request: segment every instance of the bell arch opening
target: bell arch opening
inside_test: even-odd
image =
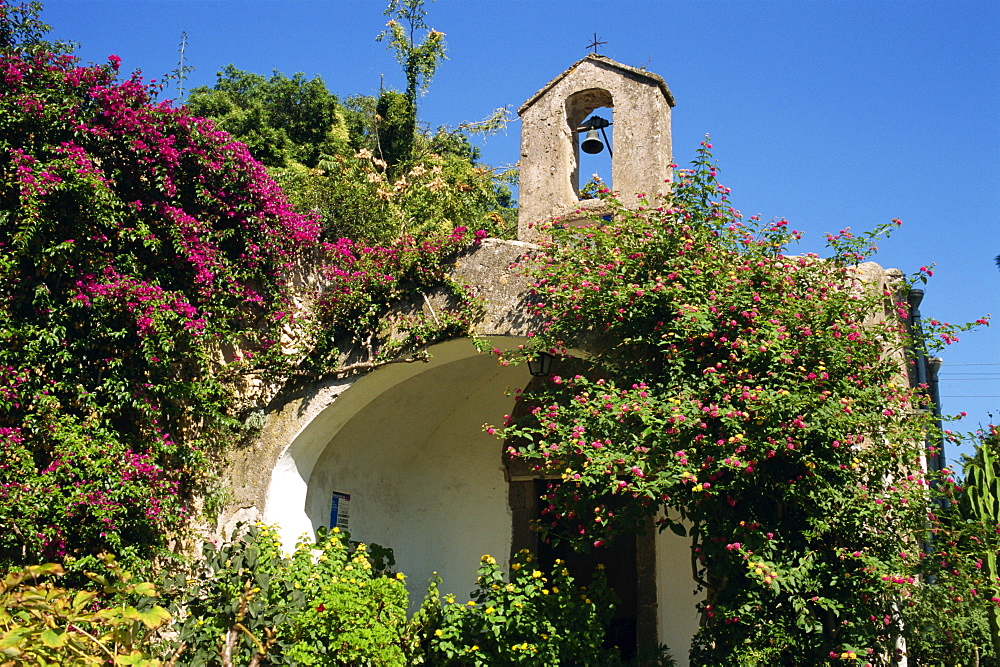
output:
[[[614,180],[613,140],[614,102],[613,96],[608,90],[600,88],[592,88],[574,93],[565,100],[565,117],[572,139],[572,158],[569,176],[571,188],[580,200],[593,199],[595,194],[592,183],[597,176],[607,188],[613,190]],[[603,122],[592,123],[593,128],[588,130],[585,124],[596,116],[609,124],[602,128]],[[586,148],[588,143],[601,150],[593,153],[580,148]],[[593,114],[597,109],[607,109],[599,114]]]

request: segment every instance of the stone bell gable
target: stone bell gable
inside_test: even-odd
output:
[[[523,122],[521,135],[518,239],[532,242],[540,237],[533,224],[557,216],[568,220],[576,210],[599,211],[601,207],[598,200],[581,201],[577,194],[580,187],[580,126],[596,109],[607,107],[613,115],[612,188],[626,205],[635,204],[637,192],[653,196],[667,191],[672,159],[671,110],[676,102],[662,77],[647,71],[627,66],[601,55],[591,53],[552,80],[517,110]]]

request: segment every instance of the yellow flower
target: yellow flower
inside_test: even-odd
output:
[[[435,634],[436,637],[440,637],[443,635],[443,631],[441,629],[437,629],[434,634]]]
[[[532,573],[532,577],[536,579],[540,578],[542,576],[542,572],[535,569]]]
[[[400,572],[395,575],[397,579],[401,581],[405,579],[405,575],[404,574]]]
[[[495,558],[488,554],[487,554],[483,556],[482,555],[481,561],[485,563],[487,563],[491,565],[495,565],[497,563],[496,562]]]
[[[511,565],[512,570],[513,570],[517,571],[521,569],[521,564],[519,563],[515,563]]]
[[[489,607],[487,607],[484,612],[486,614],[492,614],[495,610],[495,608],[491,606]]]
[[[467,605],[471,607],[476,605],[475,601],[471,601],[471,600],[467,602]]]
[[[330,531],[333,533],[339,533],[340,531],[339,527],[335,527]]]

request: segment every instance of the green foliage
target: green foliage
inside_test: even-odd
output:
[[[488,555],[483,557],[477,580],[477,587],[467,604],[456,603],[454,596],[446,596],[442,607],[437,591],[438,581],[432,581],[430,593],[414,623],[423,627],[423,638],[417,653],[430,665],[534,665],[543,666],[564,664],[605,666],[618,663],[617,652],[603,648],[605,629],[612,615],[612,595],[601,570],[587,589],[580,588],[561,561],[557,561],[551,574],[538,570],[532,555],[523,550],[512,562],[509,583],[499,570],[495,559]]]
[[[965,488],[959,504],[963,515],[983,526],[985,534],[992,530],[992,538],[1000,531],[1000,434],[994,428],[987,439],[978,447],[975,455],[965,467]],[[988,595],[991,603],[986,607],[994,652],[1000,657],[1000,569],[998,565],[998,551],[1000,547],[996,539],[990,539],[983,546],[983,556],[981,566],[986,584],[981,594],[984,598]]]
[[[889,227],[858,237],[846,230],[829,237],[832,258],[785,254],[798,235],[782,221],[743,220],[718,182],[706,141],[691,169],[678,171],[672,194],[662,204],[628,209],[609,199],[616,212],[609,223],[596,219],[588,228],[547,228],[553,238],[535,272],[545,324],[527,354],[588,349],[588,364],[520,398],[536,408],[504,430],[512,456],[525,457],[540,474],[558,475],[547,495],[553,510],[540,528],[554,536],[582,541],[592,549],[652,518],[663,528],[691,537],[696,581],[703,592],[702,625],[690,653],[693,664],[745,664],[750,651],[764,664],[817,664],[842,656],[890,655],[902,631],[898,604],[919,585],[912,571],[925,516],[926,490],[919,445],[933,428],[922,390],[910,388],[902,362],[913,345],[904,326],[906,283],[869,283],[855,267]],[[946,344],[960,327],[942,325],[928,333]],[[624,499],[611,508],[606,494]]]
[[[379,157],[385,162],[388,172],[395,175],[410,162],[414,154],[415,140],[417,134],[415,108],[412,102],[403,94],[393,90],[385,90],[376,98],[375,113],[375,142]]]
[[[240,70],[230,64],[219,73],[214,88],[201,87],[191,90],[187,105],[190,114],[214,119],[218,127],[246,145],[254,156],[270,167],[283,167],[298,163],[310,168],[316,167],[322,155],[340,154],[348,149],[349,140],[344,109],[319,77],[307,80],[302,72],[289,78],[276,71],[268,78]]]
[[[191,499],[214,485],[212,460],[242,427],[234,392],[246,373],[258,373],[278,388],[293,374],[317,375],[337,369],[348,346],[368,345],[368,368],[434,340],[467,331],[473,312],[470,300],[441,264],[474,239],[463,225],[485,226],[499,234],[511,217],[489,170],[472,165],[473,149],[453,137],[425,140],[421,160],[393,181],[372,153],[350,151],[325,163],[330,173],[306,167],[322,151],[340,151],[349,141],[346,112],[320,82],[275,75],[269,80],[227,68],[216,91],[195,97],[267,146],[278,146],[290,168],[274,170],[295,190],[294,203],[312,213],[296,214],[261,164],[210,122],[154,99],[156,90],[135,78],[119,81],[117,55],[105,66],[80,67],[71,55],[47,52],[29,7],[3,16],[14,45],[1,54],[5,75],[0,88],[0,410],[0,520],[9,528],[0,535],[0,564],[27,564],[62,559],[72,571],[86,569],[100,551],[113,550],[132,569],[143,567],[189,520]],[[292,309],[286,277],[303,255],[326,261],[331,287],[315,317]],[[441,287],[450,303],[427,316],[399,314],[382,321],[394,299],[422,298]],[[388,244],[318,247],[320,210],[327,216],[330,237],[346,234]],[[283,327],[297,316],[304,325],[293,349],[277,344]]]
[[[392,574],[392,551],[380,547],[348,542],[346,533],[321,528],[315,541],[302,540],[290,558],[283,556],[277,535],[271,527],[257,524],[239,529],[233,539],[220,546],[207,545],[193,573],[183,572],[167,579],[164,587],[177,620],[176,636],[167,652],[184,665],[301,665],[508,664],[545,665],[557,664],[614,665],[617,655],[602,648],[606,625],[612,611],[611,594],[601,572],[587,589],[579,588],[561,562],[549,576],[536,569],[532,556],[524,552],[515,559],[508,584],[492,558],[484,557],[472,601],[465,605],[455,604],[453,595],[441,602],[435,578],[420,610],[409,620],[406,615],[407,597],[403,574]]]
[[[383,90],[378,96],[354,96],[342,106],[318,77],[307,82],[301,73],[290,79],[276,72],[269,79],[228,66],[219,74],[215,87],[193,89],[187,106],[191,113],[208,117],[247,146],[256,157],[267,164],[297,210],[320,216],[326,239],[347,238],[385,245],[404,235],[449,234],[457,226],[486,229],[492,236],[507,237],[516,229],[509,185],[514,177],[512,172],[496,178],[491,168],[477,164],[478,152],[461,131],[424,132],[417,122],[417,95],[424,92],[444,54],[443,33],[427,29],[423,0],[393,0],[385,12],[393,18],[378,39],[387,39],[408,77],[406,91]],[[417,31],[429,31],[418,44]],[[495,119],[476,129],[496,126]]]
[[[424,19],[427,13],[424,9],[424,0],[390,0],[384,14],[393,18],[387,23],[387,29],[378,36],[378,41],[387,40],[389,48],[394,51],[397,59],[404,70],[407,82],[406,97],[415,105],[417,95],[425,92],[437,68],[445,57],[444,33],[429,28]],[[427,31],[420,43],[415,40],[419,30]]]
[[[45,39],[46,34],[51,30],[51,26],[41,21],[42,3],[38,0],[32,0],[28,2],[13,3],[5,0],[0,3],[0,51],[25,54],[36,51],[51,50],[62,52],[72,51],[75,45],[62,41],[51,43]]]
[[[157,667],[162,663],[153,657],[148,649],[152,633],[171,620],[165,608],[155,605],[156,588],[148,582],[132,583],[130,574],[117,565],[112,557],[102,554],[101,559],[106,575],[88,572],[87,577],[97,586],[96,590],[62,588],[51,580],[65,574],[64,568],[56,564],[37,565],[10,572],[0,584],[0,663],[6,665],[131,665]],[[135,606],[127,603],[128,598],[138,600]]]
[[[515,227],[508,176],[497,178],[491,168],[477,164],[478,152],[461,133],[441,130],[430,135],[418,131],[412,106],[401,92],[385,90],[377,98],[355,97],[342,107],[319,78],[307,82],[298,74],[291,80],[276,72],[270,80],[228,66],[213,89],[194,89],[188,104],[189,112],[210,118],[220,127],[248,146],[251,152],[268,166],[296,210],[320,217],[326,239],[345,237],[385,245],[404,235],[448,234],[457,226],[487,229],[491,236],[508,237]]]
[[[180,622],[173,654],[186,665],[251,665],[263,660],[273,665],[403,665],[402,636],[406,629],[407,597],[402,575],[392,575],[385,567],[392,559],[386,549],[350,543],[338,529],[320,531],[316,541],[301,541],[290,559],[283,556],[277,535],[269,526],[255,525],[239,529],[233,539],[218,547],[208,543],[193,574],[184,571],[166,582],[165,589]],[[373,554],[382,555],[382,568]]]
[[[478,311],[477,304],[464,286],[451,278],[449,269],[459,253],[485,236],[484,232],[469,233],[464,227],[458,227],[450,236],[426,238],[419,242],[405,237],[388,246],[371,247],[344,239],[326,246],[331,261],[326,270],[327,289],[317,300],[313,310],[317,327],[314,346],[307,359],[307,365],[314,368],[335,367],[339,355],[346,350],[366,350],[370,362],[385,362],[405,354],[414,353],[432,343],[452,336],[468,334]],[[428,295],[444,297],[437,308],[429,304]]]
[[[939,660],[946,664],[971,664],[977,659],[983,664],[1000,664],[1000,648],[998,644],[997,617],[1000,612],[1000,579],[996,569],[997,557],[1000,552],[1000,517],[997,488],[1000,437],[992,425],[977,447],[975,455],[964,462],[964,480],[957,480],[952,470],[944,469],[935,485],[935,502],[928,514],[931,538],[919,568],[925,582],[903,608],[904,626],[908,631],[911,657],[920,662]]]
[[[365,148],[356,153],[336,156],[322,160],[319,170],[292,168],[277,174],[278,181],[289,193],[290,200],[299,210],[314,211],[322,218],[326,237],[332,240],[342,237],[365,241],[373,244],[388,245],[403,236],[448,235],[457,227],[484,229],[493,237],[508,236],[514,227],[514,209],[509,206],[509,190],[505,196],[489,167],[478,167],[458,157],[430,153],[394,180],[385,162]]]
[[[376,111],[379,122],[378,143],[381,155],[393,174],[408,166],[413,158],[416,147],[417,97],[425,92],[439,64],[445,57],[444,33],[429,28],[425,22],[424,0],[391,0],[383,14],[393,17],[387,24],[387,28],[377,37],[378,41],[386,40],[403,69],[407,82],[405,93],[401,94],[391,91],[385,91],[379,96],[376,106]],[[422,40],[417,43],[417,33],[420,29],[427,31]]]
[[[408,600],[402,574],[393,575],[385,569],[378,568],[374,553],[388,551],[374,545],[370,554],[365,544],[355,544],[352,552],[342,537],[333,532],[321,536],[316,545],[300,545],[293,556],[290,574],[294,587],[305,594],[307,605],[292,621],[294,628],[287,631],[288,641],[296,643],[287,653],[289,664],[404,665],[401,634],[407,627],[406,609]],[[315,550],[322,550],[318,557]]]

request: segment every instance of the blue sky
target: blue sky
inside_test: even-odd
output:
[[[992,261],[1000,249],[1000,3],[993,0],[791,0],[694,2],[683,0],[439,0],[427,3],[429,25],[447,34],[448,54],[422,103],[421,118],[432,127],[482,119],[499,106],[517,107],[554,76],[585,55],[594,32],[606,43],[599,52],[631,66],[644,66],[664,77],[678,102],[672,119],[676,162],[687,163],[705,134],[711,135],[723,182],[733,189],[733,202],[746,214],[786,218],[806,235],[800,249],[823,253],[823,234],[849,227],[858,232],[898,217],[905,221],[874,259],[909,274],[932,262],[937,265],[922,307],[924,316],[952,322],[972,321],[991,312],[999,316],[1000,272]],[[103,62],[111,53],[121,57],[123,71],[139,70],[155,79],[176,68],[181,31],[188,33],[187,63],[195,68],[186,86],[212,85],[216,72],[228,63],[252,72],[320,75],[338,96],[377,93],[383,76],[387,86],[401,88],[405,80],[391,53],[374,39],[385,23],[382,0],[46,0],[43,19],[54,26],[53,36],[79,42],[83,60]],[[967,334],[943,352],[942,401],[946,413],[969,412],[959,428],[974,429],[1000,410],[1000,323]],[[518,124],[482,145],[484,160],[497,166],[518,159]]]

